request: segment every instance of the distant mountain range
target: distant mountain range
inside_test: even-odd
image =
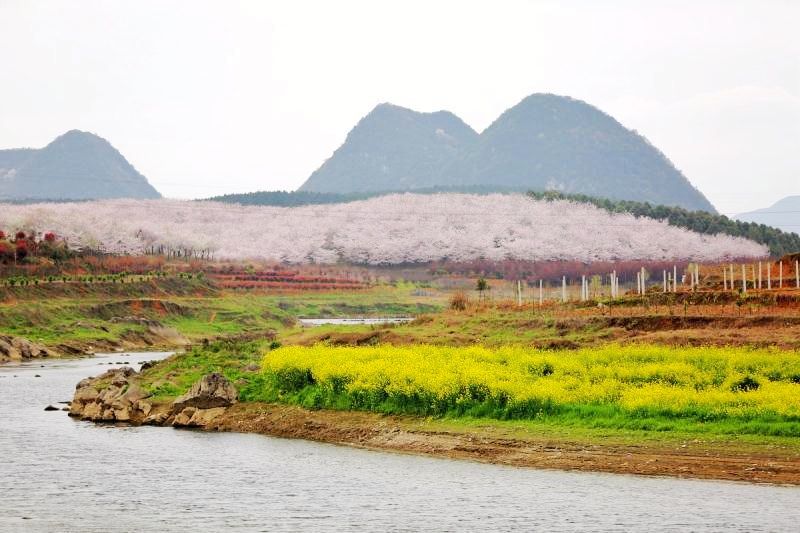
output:
[[[387,103],[380,104],[351,130],[342,146],[300,187],[300,191],[343,194],[388,191],[398,191],[440,187],[451,189],[477,186],[521,190],[547,190],[640,201],[714,212],[713,206],[661,152],[635,131],[627,129],[609,115],[582,101],[550,94],[533,94],[505,112],[480,135],[451,112],[421,113]]]
[[[148,182],[108,141],[94,134],[76,130],[72,130],[58,137],[44,148],[36,149],[31,148],[0,150],[0,200],[72,200],[126,198],[152,199],[162,197]]]
[[[735,218],[742,221],[753,222],[763,224],[781,229],[787,232],[792,232],[800,234],[800,195],[785,197],[769,207],[737,215]]]

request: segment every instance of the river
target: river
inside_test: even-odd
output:
[[[152,427],[118,427],[75,421],[62,411],[44,412],[44,406],[71,398],[76,382],[126,361],[135,368],[156,354],[117,354],[89,359],[39,362],[0,367],[0,531],[38,532],[183,531],[278,531],[415,530],[440,531],[499,530],[579,531],[797,531],[800,514],[800,489],[791,487],[511,468],[467,462],[367,451],[338,446],[244,434],[220,434]]]

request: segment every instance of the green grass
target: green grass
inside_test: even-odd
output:
[[[323,317],[405,315],[438,310],[442,304],[441,299],[413,297],[409,288],[379,287],[371,290],[341,293],[312,291],[268,294],[237,292],[192,297],[177,295],[111,297],[104,295],[86,295],[78,297],[44,298],[21,300],[11,304],[0,304],[0,333],[23,337],[50,345],[71,341],[87,343],[97,340],[117,340],[127,334],[146,331],[146,326],[128,318],[146,319],[174,329],[190,340],[245,334],[278,332],[282,334],[297,333],[302,330],[296,324],[296,317]],[[173,310],[165,313],[147,307],[139,308],[129,303],[138,301],[163,303]]]
[[[222,374],[242,390],[257,377],[257,362],[268,346],[268,341],[239,342],[233,341],[216,341],[204,345],[195,347],[184,353],[173,356],[145,370],[142,374],[142,384],[147,391],[153,394],[153,401],[169,400],[186,392],[191,386],[206,374],[217,372]]]

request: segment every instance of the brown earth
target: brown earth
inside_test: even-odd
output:
[[[687,442],[672,446],[660,444],[602,444],[577,442],[537,435],[529,431],[513,431],[489,424],[465,428],[412,417],[388,416],[365,412],[311,411],[297,407],[256,403],[235,404],[203,429],[209,430],[257,433],[273,436],[304,439],[376,450],[427,455],[444,458],[461,459],[512,466],[649,475],[654,475],[800,485],[800,453],[775,447],[748,450],[731,446]]]

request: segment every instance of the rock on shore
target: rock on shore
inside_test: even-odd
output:
[[[22,337],[4,335],[0,335],[0,362],[14,361],[18,361],[35,358],[58,357],[58,353],[40,344],[28,340]]]
[[[170,404],[155,404],[149,400],[151,395],[144,390],[139,383],[139,375],[130,366],[110,370],[99,376],[85,379],[78,383],[70,408],[70,416],[98,422],[122,422],[138,425],[170,425],[176,427],[204,427],[223,413],[227,408],[236,402],[237,391],[225,377],[217,373],[206,375],[193,385],[189,391]]]

